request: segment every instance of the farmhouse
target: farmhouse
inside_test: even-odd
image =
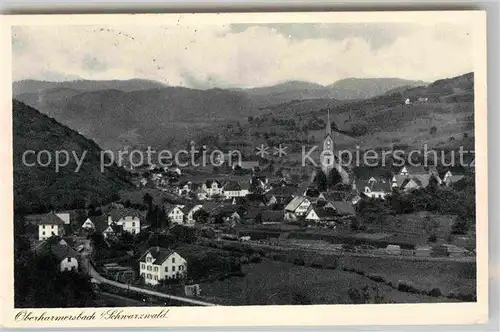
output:
[[[166,214],[173,224],[180,224],[180,225],[184,224],[184,219],[186,215],[184,208],[184,205],[174,205],[166,208]]]
[[[223,187],[223,194],[226,199],[230,199],[236,197],[243,197],[249,194],[248,186],[245,190],[241,184],[235,181],[228,181]]]
[[[361,194],[371,198],[381,199],[385,199],[387,195],[391,194],[391,187],[388,182],[383,179],[377,180],[372,177],[372,178],[367,181],[365,180],[357,180],[355,183],[355,187],[359,192]]]
[[[309,221],[317,223],[323,223],[332,222],[336,220],[337,215],[334,209],[327,207],[329,208],[321,207],[315,207],[311,206],[305,218],[306,221]]]
[[[159,247],[151,247],[139,258],[139,268],[141,277],[143,277],[145,283],[151,285],[157,285],[160,281],[165,279],[180,278],[187,274],[187,261],[176,252],[171,250]]]
[[[303,196],[296,196],[285,206],[284,217],[286,221],[296,221],[301,217],[305,215],[312,202],[307,198]]]
[[[58,259],[60,267],[60,272],[69,271],[77,271],[79,266],[77,258],[77,254],[75,250],[67,244],[61,243],[57,243],[59,244],[54,244],[50,245],[50,252]]]
[[[140,233],[141,227],[141,217],[142,219],[144,214],[137,210],[129,208],[125,208],[123,209],[116,209],[111,211],[107,214],[108,218],[108,225],[115,224],[122,227],[124,232],[128,232],[132,234],[136,234]]]
[[[207,180],[202,184],[201,189],[202,191],[206,192],[206,193],[208,197],[212,197],[218,195],[222,195],[222,186],[220,182],[216,180]]]
[[[90,218],[87,218],[83,224],[82,223],[81,228],[88,231],[93,230],[95,230],[95,225]]]
[[[65,226],[65,221],[58,216],[58,215],[53,212],[49,212],[38,221],[38,236],[39,240],[45,240],[49,238],[54,235],[57,236],[63,236],[65,233],[64,224]]]

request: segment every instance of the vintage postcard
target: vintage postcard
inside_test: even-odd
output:
[[[486,13],[481,11],[367,12],[71,15],[1,16],[1,78],[2,126],[1,209],[4,221],[0,246],[2,250],[2,327],[93,327],[462,324],[485,323],[488,318],[486,71]]]

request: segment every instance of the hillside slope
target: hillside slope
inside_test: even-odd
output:
[[[82,201],[89,202],[94,200],[98,202],[110,201],[117,192],[130,186],[127,181],[125,171],[116,167],[111,167],[100,173],[100,148],[95,143],[45,115],[17,100],[13,100],[13,149],[14,171],[14,201],[16,209],[22,209],[26,211],[42,211],[48,208],[70,208]],[[52,163],[46,167],[40,166],[28,166],[23,163],[23,153],[28,150],[38,151],[47,150],[52,154]],[[80,170],[76,173],[77,164],[72,156],[67,167],[61,167],[57,173],[54,165],[55,151],[63,151],[63,150],[82,158],[84,151],[87,151]],[[32,155],[27,155],[27,163],[34,163],[37,159]],[[41,159],[44,163],[48,160],[45,154]]]

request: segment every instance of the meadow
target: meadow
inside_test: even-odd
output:
[[[243,265],[244,277],[233,277],[228,279],[201,284],[203,298],[228,305],[268,305],[301,304],[339,304],[352,303],[349,294],[349,289],[360,289],[366,286],[377,286],[387,300],[399,303],[440,302],[451,301],[445,298],[436,298],[428,296],[401,292],[386,285],[378,283],[358,274],[335,269],[322,269],[296,265],[267,259],[263,259],[261,263]]]

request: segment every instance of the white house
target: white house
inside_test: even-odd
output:
[[[311,201],[307,198],[303,196],[295,196],[285,207],[285,214],[284,219],[287,221],[295,221],[300,217],[305,215],[307,211],[311,204]]]
[[[411,103],[410,99],[408,98],[406,98],[405,101],[405,105],[410,105]]]
[[[208,197],[212,197],[216,195],[222,195],[223,190],[221,184],[216,180],[206,180],[202,185],[201,189],[206,192]]]
[[[45,240],[49,238],[54,235],[59,236],[64,236],[64,229],[65,221],[63,220],[52,211],[41,218],[38,223],[38,236],[39,240]]]
[[[50,250],[53,255],[60,261],[60,272],[69,271],[78,271],[79,264],[77,258],[78,256],[74,249],[67,244],[62,244],[61,243],[57,244],[51,245]]]
[[[133,209],[129,208],[120,209],[112,210],[108,215],[108,225],[115,224],[122,227],[124,231],[128,232],[132,234],[136,234],[140,233],[141,227],[141,221],[142,215],[140,211]]]
[[[337,215],[334,209],[329,208],[315,207],[311,206],[305,217],[306,220],[309,221],[317,223],[325,223],[335,221]]]
[[[391,186],[388,182],[383,179],[376,180],[372,177],[367,181],[361,180],[357,180],[355,184],[355,188],[359,191],[359,193],[364,195],[370,198],[381,199],[385,199],[387,195],[391,194]]]
[[[175,205],[166,210],[166,214],[169,219],[170,219],[172,223],[181,225],[184,224],[185,212],[183,211],[184,205]]]
[[[143,254],[139,260],[139,268],[141,277],[143,277],[146,284],[153,285],[157,285],[162,279],[179,278],[186,275],[187,271],[187,261],[177,253],[177,252],[159,247],[152,247]]]
[[[82,229],[87,230],[91,230],[95,229],[95,225],[90,218],[87,218],[83,224],[81,226]]]

